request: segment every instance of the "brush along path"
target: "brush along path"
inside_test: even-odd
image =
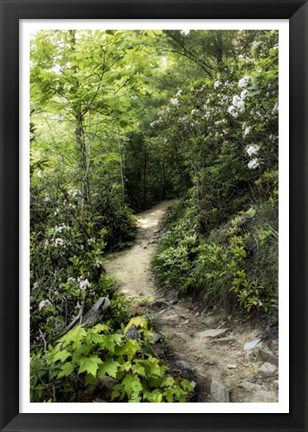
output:
[[[277,340],[266,335],[257,328],[253,328],[230,317],[226,317],[217,311],[203,311],[199,303],[194,303],[189,299],[178,300],[175,293],[156,289],[151,268],[151,261],[162,231],[161,223],[165,214],[172,201],[167,201],[137,215],[138,223],[138,233],[132,247],[124,251],[109,255],[106,265],[107,273],[114,275],[119,279],[121,293],[130,296],[138,309],[140,304],[152,314],[157,330],[166,338],[170,352],[169,363],[176,369],[180,369],[182,373],[192,377],[196,377],[198,393],[196,397],[198,401],[219,402],[278,402],[277,361]],[[150,305],[143,298],[152,300]]]

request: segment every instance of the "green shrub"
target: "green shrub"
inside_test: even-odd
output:
[[[78,392],[91,392],[105,376],[113,378],[114,382],[110,401],[145,402],[184,402],[194,388],[188,380],[175,378],[168,374],[168,366],[163,362],[149,354],[147,347],[152,341],[153,333],[149,330],[146,319],[142,317],[133,317],[127,325],[122,327],[122,333],[112,333],[110,327],[104,324],[99,324],[88,330],[79,325],[62,337],[54,348],[50,346],[44,357],[40,352],[31,358],[31,401],[50,400],[52,395],[52,401],[65,401],[74,398]],[[125,335],[131,326],[138,328],[139,339],[128,339]],[[42,379],[42,371],[50,379]]]

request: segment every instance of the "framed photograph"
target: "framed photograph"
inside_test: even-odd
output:
[[[306,1],[277,0],[253,1],[90,1],[0,0],[1,14],[1,430],[157,431],[268,430],[306,431],[307,427],[307,198],[307,41],[308,7]]]

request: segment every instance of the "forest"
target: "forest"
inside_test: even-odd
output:
[[[41,30],[32,36],[30,70],[30,244],[30,336],[31,402],[188,402],[275,401],[277,397],[278,249],[278,30]],[[219,364],[225,356],[228,364]]]

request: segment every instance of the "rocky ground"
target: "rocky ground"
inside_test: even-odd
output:
[[[168,292],[156,289],[151,268],[151,260],[163,231],[161,224],[170,202],[161,203],[152,209],[138,215],[139,230],[133,246],[127,250],[109,255],[106,267],[107,272],[118,277],[121,291],[132,299],[136,308],[140,308],[152,318],[157,332],[155,349],[161,354],[165,355],[167,346],[167,359],[174,371],[197,382],[196,393],[192,400],[200,402],[278,402],[278,336],[268,329],[261,329],[231,316],[226,316],[217,310],[209,310],[200,302],[194,302],[190,299],[178,299],[175,292]]]

